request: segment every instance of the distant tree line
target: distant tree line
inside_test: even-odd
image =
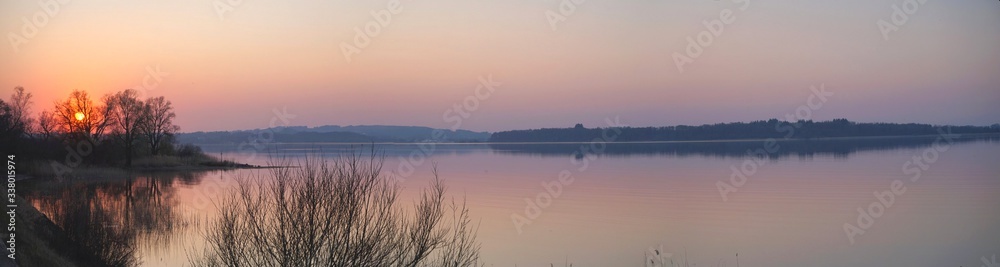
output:
[[[176,116],[171,102],[161,96],[141,99],[136,89],[128,89],[104,96],[97,101],[85,91],[75,90],[65,99],[54,103],[51,109],[43,110],[35,117],[30,116],[32,94],[21,87],[16,87],[9,101],[0,100],[0,150],[9,154],[13,153],[24,159],[43,159],[62,160],[72,153],[80,154],[80,161],[94,164],[131,166],[134,157],[149,155],[171,155],[176,153],[174,136],[180,128],[172,123]]]
[[[579,143],[491,143],[487,145],[496,153],[503,154],[561,157],[571,156],[581,158],[589,154],[599,154],[612,157],[617,156],[649,155],[662,156],[680,156],[733,157],[740,158],[748,156],[747,151],[760,151],[763,143],[759,140],[743,140],[741,141],[711,142],[619,143],[607,146],[599,151],[590,149],[582,150]],[[773,159],[788,157],[808,158],[820,156],[847,157],[855,153],[870,151],[884,151],[898,149],[923,148],[933,146],[938,140],[938,136],[908,136],[889,138],[847,138],[823,140],[796,139],[780,140],[774,147],[779,148],[774,151],[759,154]],[[1000,142],[1000,135],[995,134],[956,137],[952,139],[953,144],[978,142]]]
[[[800,139],[846,137],[896,136],[931,135],[938,134],[938,126],[928,124],[870,123],[851,122],[846,119],[836,119],[829,121],[821,121],[803,120],[794,122],[780,121],[776,119],[744,122],[709,124],[698,126],[688,126],[684,125],[660,127],[620,127],[621,133],[613,140],[618,142],[641,141],[681,141],[704,140],[755,139],[776,138],[774,139]],[[572,128],[551,128],[494,132],[488,141],[495,142],[589,142],[601,137],[603,128],[585,128],[581,123]],[[1000,133],[1000,124],[987,127],[973,126],[950,126],[950,133],[961,134]]]

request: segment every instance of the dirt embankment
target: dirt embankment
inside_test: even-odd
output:
[[[36,209],[26,200],[18,196],[15,200],[18,204],[16,210],[16,228],[14,232],[16,240],[16,263],[5,256],[0,262],[0,266],[107,266],[98,257],[82,246],[68,238],[64,231],[53,223],[44,215]],[[7,227],[3,227],[4,240],[10,237]]]

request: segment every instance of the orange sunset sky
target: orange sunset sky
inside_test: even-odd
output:
[[[347,60],[341,45],[354,43],[356,29],[377,21],[370,12],[382,12],[391,1],[71,1],[46,0],[0,2],[0,89],[6,98],[15,86],[23,86],[35,95],[33,113],[49,108],[76,88],[98,96],[143,84],[156,85],[142,92],[148,96],[166,96],[174,106],[183,132],[267,128],[276,107],[296,116],[290,125],[344,125],[375,124],[450,127],[441,115],[474,94],[480,77],[490,76],[501,85],[464,119],[461,128],[482,131],[545,127],[602,126],[606,117],[617,117],[630,126],[697,124],[779,118],[805,104],[812,86],[822,84],[835,95],[811,115],[817,120],[840,118],[866,122],[872,121],[986,125],[1000,122],[1000,4],[996,1],[925,1],[896,30],[884,36],[877,21],[892,22],[893,9],[906,1],[858,0],[834,1],[630,1],[590,0],[567,7],[571,1],[519,0],[499,1],[403,0],[369,45]],[[696,59],[679,72],[673,54],[684,54],[689,42],[725,11],[731,12],[731,20]],[[566,17],[552,28],[547,11]]]

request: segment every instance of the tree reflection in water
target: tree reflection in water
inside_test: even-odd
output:
[[[139,173],[126,179],[103,182],[89,182],[75,181],[32,192],[27,198],[41,212],[65,231],[69,238],[88,248],[108,265],[115,266],[138,266],[140,262],[137,252],[142,247],[165,247],[180,229],[186,227],[191,220],[177,211],[177,204],[175,183],[191,184],[204,175],[192,172],[178,173],[164,173]]]

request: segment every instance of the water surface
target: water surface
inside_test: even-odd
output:
[[[452,196],[467,199],[473,220],[478,223],[482,259],[489,266],[544,266],[569,262],[576,266],[645,266],[651,247],[672,255],[655,260],[704,266],[736,266],[737,255],[740,266],[981,266],[980,257],[1000,253],[1000,142],[995,138],[970,139],[939,147],[930,154],[935,137],[923,138],[779,142],[779,149],[756,161],[746,153],[765,147],[762,141],[599,144],[376,144],[386,155],[385,170],[401,180],[403,188],[402,200],[411,200],[428,183],[435,163]],[[145,266],[178,266],[186,262],[186,252],[202,249],[201,230],[215,214],[214,199],[235,184],[233,180],[267,170],[241,170],[176,174],[172,173],[141,174],[128,181],[75,184],[28,196],[35,206],[75,234],[108,244],[108,251],[130,257]],[[857,224],[858,210],[878,201],[874,193],[885,191],[898,179],[907,189],[852,243],[843,229],[845,223]],[[307,155],[331,158],[371,145],[319,144],[271,144],[267,150],[294,161]],[[267,164],[265,152],[237,151],[235,145],[207,145],[206,152],[236,161]],[[744,172],[747,181],[723,198],[718,183],[732,184],[733,168],[742,168],[749,161],[758,168],[752,172]],[[937,154],[936,158],[915,182],[903,168],[908,160]],[[520,216],[531,221],[518,227],[512,218]],[[567,174],[572,183],[559,183],[560,173]],[[543,205],[535,213],[529,202]]]

